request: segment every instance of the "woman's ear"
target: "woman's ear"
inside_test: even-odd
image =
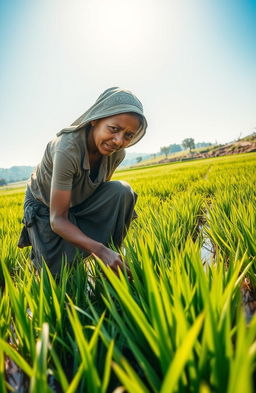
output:
[[[96,124],[96,120],[92,120],[94,121],[91,121],[91,125],[93,128]]]

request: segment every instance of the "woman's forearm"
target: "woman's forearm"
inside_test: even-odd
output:
[[[87,236],[75,225],[70,222],[66,217],[60,216],[55,217],[51,219],[51,226],[52,230],[64,239],[80,249],[85,250],[89,253],[99,258],[103,261],[105,265],[110,267],[114,272],[118,273],[118,268],[122,269],[123,265],[122,259],[120,255],[115,251],[110,249],[103,244],[94,240]]]
[[[87,251],[88,252],[96,255],[100,254],[105,247],[102,243],[96,241],[85,235],[77,226],[73,224],[66,218],[59,216],[51,220],[51,226],[52,230],[64,239],[72,244],[77,247]]]

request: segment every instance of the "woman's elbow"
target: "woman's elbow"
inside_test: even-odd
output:
[[[56,228],[56,222],[55,217],[50,216],[50,226],[52,231],[55,232]]]
[[[59,217],[55,215],[51,215],[50,218],[50,226],[52,231],[56,233],[58,233],[60,226],[61,217]]]

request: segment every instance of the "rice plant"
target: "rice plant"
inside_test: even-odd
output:
[[[256,219],[256,153],[251,154],[158,166],[117,172],[114,178],[128,181],[139,195],[136,211],[139,217],[132,223],[122,248],[123,256],[131,273],[130,277],[125,270],[117,276],[99,260],[80,261],[71,267],[64,264],[60,277],[56,281],[45,264],[40,271],[34,271],[29,258],[29,249],[17,249],[17,241],[21,227],[24,190],[0,191],[0,391],[49,392],[79,392],[112,393],[116,392],[147,393],[224,392],[251,393],[255,390],[256,356],[256,298],[251,298],[250,319],[246,314],[242,286],[249,281],[251,293],[255,293]],[[21,375],[21,386],[14,386],[10,364],[15,365]],[[202,251],[207,239],[211,247],[207,264],[202,258]]]

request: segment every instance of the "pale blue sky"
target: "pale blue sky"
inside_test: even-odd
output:
[[[119,86],[132,90],[142,102],[149,125],[147,135],[129,151],[158,152],[161,146],[180,142],[187,137],[193,137],[196,142],[207,141],[223,143],[246,135],[256,128],[256,1],[236,0],[83,0],[0,0],[0,44],[1,48],[0,71],[0,102],[1,124],[0,167],[9,167],[13,165],[34,165],[39,162],[48,141],[62,128],[70,124],[91,105],[102,91],[111,86]]]

